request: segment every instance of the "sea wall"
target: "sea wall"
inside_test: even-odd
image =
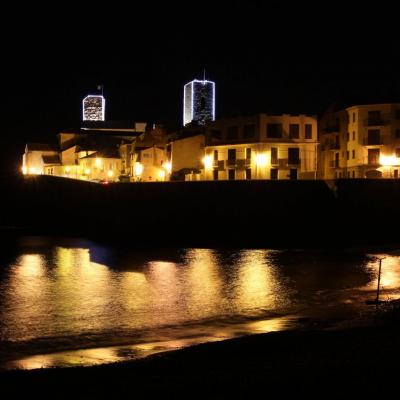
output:
[[[363,180],[313,181],[227,181],[144,183],[122,183],[105,185],[48,176],[11,178],[3,183],[3,209],[0,220],[1,227],[12,227],[19,232],[39,234],[54,234],[96,237],[128,242],[134,245],[253,246],[308,246],[380,243],[398,240],[397,234],[400,218],[400,180]]]

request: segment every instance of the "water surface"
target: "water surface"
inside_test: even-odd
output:
[[[394,250],[387,252],[358,249],[329,251],[246,249],[139,249],[100,244],[86,240],[32,237],[20,239],[14,248],[2,251],[0,281],[0,368],[35,368],[57,366],[90,365],[141,357],[161,351],[179,348],[201,342],[212,341],[249,334],[289,329],[302,326],[304,320],[331,325],[357,318],[368,310],[364,300],[374,297],[377,281],[377,257],[384,256],[381,281],[383,299],[400,298],[400,251]]]

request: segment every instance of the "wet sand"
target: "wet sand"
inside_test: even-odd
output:
[[[334,396],[367,395],[375,394],[381,396],[398,389],[398,365],[400,357],[400,324],[326,331],[315,330],[275,332],[198,345],[180,350],[157,354],[141,360],[85,368],[47,369],[27,371],[7,371],[0,373],[0,381],[2,398],[16,398],[25,395],[35,398],[68,398],[72,399],[127,398],[152,398],[157,396],[164,398],[267,398],[272,394],[281,396],[287,394],[310,397],[327,398]]]

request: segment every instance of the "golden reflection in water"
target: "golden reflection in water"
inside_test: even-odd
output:
[[[188,301],[187,305],[191,318],[198,319],[205,315],[211,316],[219,313],[224,306],[225,302],[222,293],[222,281],[215,254],[213,250],[207,249],[189,249],[186,255],[185,264],[187,264],[187,271],[185,277],[185,281],[186,285],[185,290]]]
[[[14,361],[9,363],[9,367],[29,370],[33,369],[57,367],[69,366],[67,367],[90,365],[96,365],[119,361],[121,360],[117,353],[116,348],[112,347],[102,347],[104,348],[84,349],[39,355],[35,355]]]
[[[120,281],[120,289],[123,294],[122,300],[124,304],[123,303],[124,316],[128,320],[132,318],[132,313],[136,313],[140,315],[145,315],[150,316],[146,312],[149,308],[152,301],[152,295],[151,297],[152,290],[150,285],[143,273],[129,271],[123,274]],[[145,323],[144,319],[136,318],[137,327],[141,327]]]
[[[397,256],[385,254],[381,254],[377,255],[373,255],[373,259],[369,261],[367,265],[367,269],[373,272],[375,278],[368,283],[367,289],[371,289],[373,290],[377,288],[378,279],[379,263],[379,258],[383,258],[381,266],[381,274],[380,287],[382,294],[386,291],[391,291],[396,290],[397,292],[400,285],[400,256]],[[391,297],[392,296],[400,297],[400,293],[390,293]]]
[[[178,307],[180,295],[180,286],[178,276],[177,265],[171,262],[157,261],[148,262],[148,267],[146,271],[146,276],[152,289],[148,294],[151,298],[151,306],[150,310],[156,313],[160,317],[165,317],[165,322],[172,322],[180,319],[180,314],[182,310]]]
[[[278,297],[284,297],[284,293],[280,292],[278,278],[276,270],[272,265],[268,264],[268,250],[243,250],[240,254],[238,276],[235,291],[236,296],[235,301],[235,306],[237,310],[255,309],[268,309],[272,310],[281,304],[277,304],[279,299],[281,301]]]
[[[101,318],[109,304],[112,293],[113,286],[111,280],[111,273],[108,267],[91,261],[89,249],[75,248],[67,248],[57,247],[55,250],[55,273],[56,277],[54,291],[56,295],[54,299],[55,315],[55,323],[62,323],[62,320],[57,321],[58,317],[64,318],[66,314],[70,319],[69,324],[86,329],[93,329],[101,325]]]
[[[46,324],[50,314],[51,306],[47,300],[49,291],[48,279],[46,275],[46,261],[45,257],[39,254],[26,254],[19,257],[13,267],[10,276],[9,286],[5,298],[6,308],[7,312],[2,315],[2,322],[10,328],[8,333],[12,337],[16,333],[23,336],[34,334],[34,327],[32,321],[32,314],[39,318]]]

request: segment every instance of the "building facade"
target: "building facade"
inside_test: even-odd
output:
[[[185,126],[192,122],[195,122],[203,126],[206,122],[215,120],[215,83],[207,80],[199,80],[195,79],[184,86],[183,124]]]
[[[319,155],[319,164],[318,177],[322,179],[353,178],[399,178],[400,172],[400,103],[387,104],[358,105],[335,111],[325,113],[320,120],[319,129],[319,137],[321,144]]]

